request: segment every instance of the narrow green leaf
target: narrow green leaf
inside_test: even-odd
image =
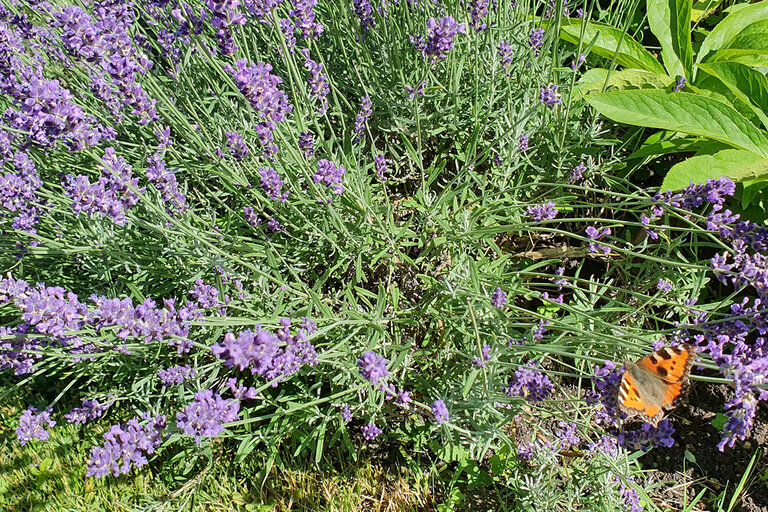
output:
[[[691,16],[692,4],[691,0],[646,0],[648,20],[651,30],[660,42],[662,49],[662,58],[670,76],[683,76],[692,81],[693,63],[693,52],[691,42]]]
[[[760,180],[768,179],[768,159],[764,158],[749,151],[731,149],[727,149],[712,155],[695,156],[673,166],[669,171],[662,184],[661,190],[680,190],[688,186],[690,182],[700,184],[711,178],[730,177],[733,181]]]
[[[561,25],[561,38],[573,44],[578,44],[581,37],[582,24],[585,24],[584,30],[584,40],[589,42],[594,41],[591,52],[608,59],[613,59],[615,54],[617,63],[626,68],[641,69],[661,74],[666,72],[657,59],[632,37],[618,29],[606,24],[595,22],[587,22],[577,19],[563,19]],[[617,47],[619,50],[616,55]]]
[[[585,100],[603,115],[617,122],[640,126],[671,130],[693,135],[710,138],[740,149],[748,150],[768,158],[768,140],[764,134],[732,107],[719,101],[698,95],[686,93],[668,93],[658,90],[628,90],[588,95]]]
[[[608,80],[606,87],[606,92],[612,90],[651,89],[666,89],[671,87],[676,81],[668,75],[633,69],[613,71],[608,77],[608,69],[594,68],[586,72],[576,85],[575,91],[582,95],[594,93],[599,93],[603,91],[603,87],[606,83],[606,76]]]
[[[768,1],[762,1],[743,8],[729,15],[719,23],[715,27],[705,39],[702,43],[697,57],[696,62],[706,62],[708,57],[715,52],[725,47],[726,44],[751,23],[756,20],[763,20],[768,18]]]
[[[766,128],[768,128],[768,77],[745,65],[734,62],[722,62],[720,63],[708,63],[698,65],[702,70],[723,82],[739,100],[750,106]]]

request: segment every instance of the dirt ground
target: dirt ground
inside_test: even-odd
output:
[[[768,410],[763,403],[759,406],[755,425],[747,438],[722,452],[716,448],[722,434],[711,424],[718,412],[722,413],[724,404],[732,395],[733,391],[727,386],[695,383],[688,399],[688,403],[677,408],[671,416],[674,420],[676,445],[669,449],[657,449],[645,454],[640,460],[645,469],[656,470],[649,476],[653,481],[666,482],[653,496],[658,498],[657,505],[674,510],[681,510],[686,494],[688,503],[705,487],[711,490],[708,500],[725,491],[727,507],[750,461],[757,451],[758,455],[745,491],[734,510],[745,512],[768,512],[768,482],[758,480],[759,475],[764,474],[768,455]],[[711,505],[700,503],[699,510],[711,510]],[[686,459],[686,450],[690,455]]]

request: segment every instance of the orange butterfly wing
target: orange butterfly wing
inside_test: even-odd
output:
[[[660,405],[648,403],[640,396],[638,387],[628,371],[624,372],[619,390],[619,403],[628,413],[637,412],[644,414],[650,422],[655,424],[662,418],[664,410],[674,408],[685,394],[689,386],[688,378],[695,356],[694,348],[690,345],[682,345],[674,347],[666,347],[640,359],[636,364],[661,378],[665,385],[665,392]]]
[[[624,372],[619,390],[619,403],[624,408],[633,410],[644,414],[652,420],[662,413],[661,407],[645,403],[639,395],[637,386],[629,373],[630,372]]]

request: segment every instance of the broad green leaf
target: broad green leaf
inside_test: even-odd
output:
[[[704,63],[699,65],[702,70],[722,81],[738,99],[750,106],[766,128],[768,128],[768,77],[745,65],[734,62],[726,62],[718,63]]]
[[[692,4],[691,0],[647,0],[647,13],[650,29],[660,42],[662,49],[662,59],[670,76],[682,76],[692,81],[693,61],[693,52],[691,42],[691,14]]]
[[[563,19],[561,23],[561,38],[573,44],[578,44],[581,36],[582,25],[584,25],[584,41],[590,43],[594,40],[591,52],[610,60],[616,56],[616,62],[626,68],[641,69],[661,74],[665,73],[664,69],[657,59],[639,43],[627,34],[616,28],[606,24],[595,22],[585,22],[579,19]]]
[[[721,62],[737,62],[751,67],[756,69],[764,74],[768,72],[768,50],[755,50],[733,49],[726,49],[716,52],[706,63]]]
[[[713,155],[695,156],[673,166],[669,171],[663,181],[661,190],[680,190],[688,186],[690,182],[698,184],[703,183],[708,179],[726,176],[734,181],[761,180],[768,178],[768,159],[749,151],[731,149],[727,149]]]
[[[606,91],[615,90],[648,89],[666,89],[672,86],[676,80],[665,74],[659,74],[646,71],[630,69],[631,70],[615,70],[608,77],[608,70],[601,68],[593,68],[586,72],[576,85],[575,90],[582,95],[603,92],[603,88],[606,84]],[[606,83],[606,78],[608,78],[607,86]]]
[[[768,158],[768,140],[764,134],[731,106],[713,99],[694,94],[684,93],[669,93],[658,90],[628,90],[588,95],[585,100],[603,115],[617,122],[640,126],[671,130],[693,135],[710,138],[740,149],[746,149]]]
[[[688,87],[688,92],[693,92],[705,97],[709,97],[732,106],[743,116],[755,124],[759,123],[759,120],[750,106],[737,99],[728,87],[721,81],[717,78],[707,73],[701,73],[697,75],[696,84]]]
[[[724,45],[723,49],[758,50],[768,50],[768,18],[751,24],[731,39]]]
[[[717,8],[722,2],[722,0],[699,0],[693,3],[691,15],[692,21],[697,22],[702,19]]]
[[[702,43],[697,57],[696,62],[706,62],[708,57],[715,52],[725,47],[725,45],[746,27],[756,20],[763,20],[768,19],[768,0],[753,4],[734,12],[718,23]]]

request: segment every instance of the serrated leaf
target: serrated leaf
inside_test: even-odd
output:
[[[585,100],[603,115],[617,122],[638,126],[672,130],[691,135],[710,138],[740,149],[745,149],[768,158],[768,138],[747,119],[730,106],[717,100],[687,93],[668,93],[657,90],[630,90],[588,95]]]
[[[618,64],[626,68],[647,70],[655,73],[664,74],[665,70],[658,60],[639,43],[629,35],[614,27],[606,24],[595,22],[585,22],[579,19],[563,19],[561,23],[561,38],[573,44],[578,44],[581,38],[582,27],[584,23],[584,31],[583,40],[590,43],[595,41],[590,52],[610,60],[615,57]]]
[[[727,149],[712,155],[695,156],[673,166],[669,171],[662,184],[661,190],[680,190],[688,186],[690,182],[700,184],[711,178],[728,177],[734,181],[749,181],[765,180],[768,176],[768,159],[748,151],[731,149]]]
[[[675,83],[675,79],[665,74],[661,74],[640,70],[614,70],[609,77],[607,69],[598,68],[594,68],[585,73],[576,85],[575,91],[582,95],[597,93],[602,93],[605,85],[605,92],[613,90],[656,89],[666,89],[670,87]],[[606,77],[608,80],[606,85]]]
[[[691,0],[647,0],[647,13],[650,29],[660,42],[662,49],[662,59],[670,76],[682,76],[692,81],[693,61],[693,52],[691,42],[691,16],[692,4]]]
[[[710,55],[726,47],[726,44],[755,20],[763,20],[768,18],[768,1],[762,1],[742,8],[728,16],[719,23],[714,28],[702,43],[697,56],[696,62],[706,62]]]
[[[765,127],[768,128],[768,78],[761,73],[743,64],[735,62],[712,62],[698,65],[702,70],[718,79],[729,88],[738,99],[751,107]]]

